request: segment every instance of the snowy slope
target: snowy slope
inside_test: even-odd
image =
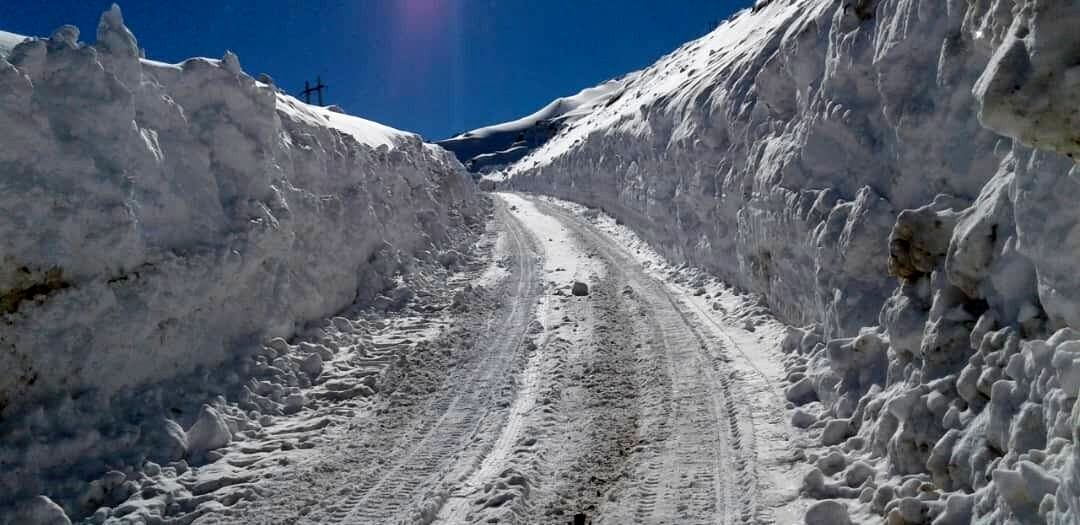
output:
[[[1080,285],[1074,270],[1080,260],[1080,213],[1072,203],[1080,170],[1069,157],[1080,153],[1076,22],[1080,8],[1070,1],[771,0],[742,11],[705,38],[689,43],[627,81],[619,96],[508,169],[512,186],[600,207],[619,218],[671,258],[696,264],[762,296],[777,314],[794,325],[787,344],[793,370],[789,399],[802,407],[796,419],[833,449],[813,452],[802,494],[813,499],[840,498],[855,520],[877,522],[886,514],[892,523],[968,523],[973,515],[989,523],[1048,521],[1073,524],[1080,512],[1080,454],[1074,429],[1080,428],[1079,382],[1074,376],[1080,325]],[[835,503],[822,503],[810,513],[815,523],[841,523]]]
[[[557,135],[574,128],[577,122],[620,96],[624,85],[636,75],[632,74],[581,91],[573,96],[558,98],[531,115],[513,121],[477,129],[437,143],[452,152],[473,172],[486,172],[511,164]]]
[[[414,257],[432,259],[480,218],[472,181],[452,155],[405,132],[302,103],[246,75],[232,52],[220,60],[196,58],[175,65],[140,59],[138,44],[115,7],[102,16],[94,45],[79,44],[76,28],[66,25],[48,39],[32,39],[14,47],[0,63],[0,193],[0,318],[0,343],[0,465],[0,505],[39,492],[44,468],[101,470],[100,458],[148,437],[157,413],[124,414],[113,402],[141,387],[218,365],[266,338],[291,335],[305,323],[381,293]]]
[[[4,31],[0,31],[0,57],[6,57],[14,47],[26,38],[24,36]]]

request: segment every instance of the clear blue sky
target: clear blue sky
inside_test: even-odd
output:
[[[120,2],[127,23],[151,58],[172,62],[193,56],[220,57],[227,48],[237,53],[245,70],[252,74],[269,73],[281,87],[295,93],[305,80],[320,75],[329,86],[327,103],[338,103],[350,112],[434,139],[528,114],[553,99],[648,65],[684,42],[704,34],[711,24],[750,4],[752,0],[250,0],[242,2],[227,0],[129,0]],[[6,0],[0,3],[0,29],[23,34],[46,36],[64,22],[81,28],[82,40],[93,43],[98,14],[112,4],[107,0]]]

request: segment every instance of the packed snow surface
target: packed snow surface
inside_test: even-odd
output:
[[[291,336],[306,324],[352,304],[375,300],[413,260],[432,261],[481,218],[472,182],[453,156],[409,133],[302,103],[247,75],[231,51],[221,59],[194,58],[175,65],[141,59],[139,46],[116,6],[102,15],[94,45],[80,44],[77,27],[63,26],[47,39],[33,38],[6,49],[20,38],[0,33],[0,170],[0,317],[0,371],[0,507],[44,493],[67,496],[70,477],[98,475],[145,449],[170,458],[196,457],[229,441],[220,414],[180,410],[206,386],[210,372],[245,355],[266,339]]]
[[[1080,383],[1074,376],[1076,344],[1080,339],[1079,212],[1074,203],[1080,171],[1073,159],[1080,145],[1077,3],[1067,0],[771,0],[740,12],[709,35],[686,45],[626,81],[618,96],[504,171],[512,188],[545,193],[604,209],[635,230],[667,256],[702,267],[745,290],[761,294],[776,314],[794,326],[787,339],[792,422],[821,443],[804,452],[809,463],[801,492],[808,502],[807,523],[881,522],[898,523],[1076,523],[1080,514]]]

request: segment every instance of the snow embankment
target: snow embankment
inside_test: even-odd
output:
[[[78,44],[78,29],[65,25],[47,39],[29,39],[0,54],[0,235],[0,319],[0,417],[5,475],[0,502],[34,489],[34,468],[85,459],[128,430],[84,433],[50,449],[43,433],[90,399],[105,414],[110,398],[134,388],[220,364],[241,349],[272,337],[289,336],[304,323],[380,293],[412,256],[430,258],[479,218],[480,206],[470,179],[453,156],[411,134],[302,103],[245,74],[232,52],[220,60],[195,58],[173,66],[143,59],[116,6],[102,16],[95,45]],[[29,458],[21,444],[34,443],[45,457]],[[128,446],[139,440],[138,427],[123,440]]]
[[[1080,261],[1080,210],[1073,204],[1080,170],[1070,158],[1078,152],[1078,7],[1069,1],[773,0],[741,12],[708,36],[688,44],[626,82],[621,95],[507,170],[513,186],[600,207],[629,225],[669,257],[698,265],[762,296],[780,317],[806,329],[792,329],[788,342],[796,426],[818,429],[825,451],[814,452],[802,493],[811,498],[841,500],[814,507],[807,519],[875,521],[886,515],[892,523],[1002,523],[1010,520],[1070,523],[1080,515],[1080,404],[1074,403],[1080,390],[1080,283],[1074,270]]]
[[[575,95],[556,99],[531,115],[512,121],[478,129],[438,142],[440,146],[454,153],[472,172],[487,172],[510,165],[545,143],[553,137],[566,132],[575,126],[576,122],[619,97],[625,84],[634,74],[622,78],[608,81],[598,86],[585,89]]]

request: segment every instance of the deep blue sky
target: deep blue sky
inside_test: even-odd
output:
[[[193,56],[220,57],[227,48],[237,53],[245,70],[252,74],[269,73],[280,86],[294,93],[318,73],[329,86],[327,103],[341,104],[347,111],[434,139],[528,114],[553,99],[648,65],[684,42],[704,34],[711,24],[750,4],[751,0],[255,0],[240,2],[227,0],[121,0],[126,22],[152,59],[174,62]],[[93,42],[98,15],[112,3],[107,0],[6,0],[0,3],[0,29],[28,35],[46,35],[65,22],[79,26],[84,41]]]

